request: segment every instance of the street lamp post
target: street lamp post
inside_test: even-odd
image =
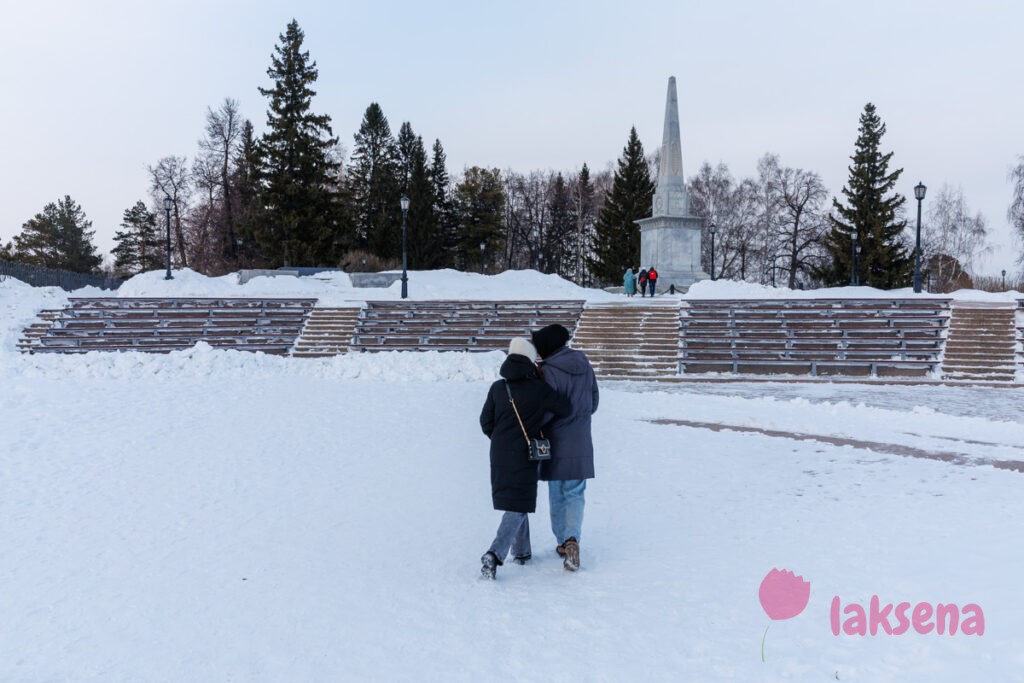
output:
[[[401,298],[404,299],[408,297],[407,272],[407,236],[406,219],[410,201],[408,197],[403,195],[400,200],[403,217],[402,226],[402,259]]]
[[[858,251],[857,238],[858,236],[856,231],[852,232],[851,247],[851,263],[850,286],[854,286],[858,284],[857,271],[857,257]]]
[[[715,245],[716,225],[712,222],[709,228],[711,239],[711,279],[712,281],[716,280],[715,271]]]
[[[1002,278],[1002,287],[1003,291],[1006,291],[1006,287],[1005,280],[1006,271],[1004,268],[1001,272]]]
[[[480,251],[481,267],[481,273],[484,273],[486,269],[484,262],[484,254],[486,247],[486,242],[481,242],[479,246]]]
[[[926,186],[920,182],[914,188],[914,194],[918,204],[915,256],[915,266],[913,283],[914,293],[921,293],[921,212],[922,202],[926,193]]]
[[[169,280],[173,279],[171,271],[171,238],[170,213],[173,206],[173,202],[169,196],[166,195],[163,202],[166,216],[166,271],[165,280]]]

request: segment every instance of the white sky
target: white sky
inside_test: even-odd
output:
[[[259,95],[274,46],[290,18],[297,18],[320,73],[314,110],[332,116],[335,133],[349,150],[366,105],[379,101],[395,132],[404,119],[429,143],[442,139],[453,175],[470,164],[521,170],[603,168],[619,156],[632,124],[649,152],[660,144],[667,78],[678,77],[684,170],[690,176],[703,161],[727,163],[736,176],[750,175],[764,152],[778,152],[783,164],[818,171],[834,195],[843,187],[862,106],[872,100],[889,129],[882,145],[905,170],[900,186],[913,219],[912,187],[921,179],[933,194],[944,183],[962,186],[970,207],[988,218],[994,252],[981,266],[983,273],[1011,269],[1017,253],[1005,216],[1011,190],[1006,173],[1024,149],[1024,90],[1018,38],[1024,6],[1011,1],[846,3],[794,2],[441,2],[179,2],[158,7],[141,2],[35,0],[3,8],[5,35],[0,48],[5,73],[0,125],[0,240],[6,242],[47,203],[69,193],[93,220],[98,246],[107,252],[124,210],[148,194],[145,167],[170,154],[194,156],[207,108],[230,96],[241,101],[242,112],[262,132],[267,101]]]

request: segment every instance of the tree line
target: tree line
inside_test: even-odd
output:
[[[267,71],[270,87],[258,89],[267,100],[266,134],[259,136],[231,97],[206,112],[206,127],[193,159],[169,155],[148,166],[150,196],[125,209],[112,254],[114,274],[122,277],[162,267],[165,258],[164,221],[170,220],[173,265],[216,276],[242,268],[293,266],[340,267],[348,271],[391,269],[400,266],[403,216],[398,198],[407,197],[408,263],[413,270],[447,268],[483,272],[531,268],[589,286],[619,283],[625,267],[640,265],[640,234],[635,219],[650,216],[657,158],[645,154],[634,127],[614,169],[593,173],[585,162],[578,170],[521,172],[471,166],[452,179],[440,139],[428,146],[405,120],[395,133],[378,103],[367,106],[349,156],[332,129],[330,116],[312,111],[318,68],[303,47],[304,33],[294,19],[280,36]],[[688,181],[692,213],[703,219],[702,264],[713,276],[796,288],[858,284],[890,289],[911,284],[915,249],[906,215],[906,198],[894,191],[903,169],[889,169],[894,155],[881,147],[886,127],[870,102],[863,109],[843,197],[832,197],[817,172],[785,166],[776,154],[763,154],[753,177],[735,178],[726,165],[704,163]],[[963,285],[978,257],[986,251],[986,219],[969,209],[961,189],[944,186],[929,198],[921,259],[933,292]],[[81,207],[67,195],[25,223],[20,234],[0,250],[0,257],[79,272],[98,272],[103,262],[92,243],[93,230]],[[1008,216],[1024,241],[1024,159],[1010,175],[1015,188]],[[714,254],[709,229],[715,225]]]

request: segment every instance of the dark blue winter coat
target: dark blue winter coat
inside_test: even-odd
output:
[[[551,441],[552,459],[541,463],[540,479],[560,481],[594,478],[595,474],[593,441],[591,431],[591,416],[598,409],[599,392],[593,368],[584,353],[577,350],[563,347],[543,360],[541,368],[545,381],[560,394],[567,395],[572,405],[572,415],[557,418],[550,424],[546,433]]]
[[[545,420],[554,415],[568,415],[572,409],[568,397],[560,395],[539,378],[532,361],[521,355],[508,355],[499,372],[504,379],[494,382],[490,388],[480,416],[481,429],[490,439],[490,458],[493,507],[497,510],[531,513],[535,511],[536,504],[538,473],[537,462],[529,460],[527,442],[506,392],[507,381],[526,431],[530,438],[538,438]]]

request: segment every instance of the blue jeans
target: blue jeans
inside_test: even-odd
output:
[[[648,283],[649,288],[650,296],[654,298],[655,294],[656,281],[653,281],[649,280]]]
[[[513,557],[530,557],[531,551],[528,517],[527,513],[505,511],[503,515],[494,540],[489,550],[496,555],[499,565],[503,563],[511,548]]]
[[[549,502],[552,530],[559,545],[571,537],[580,540],[584,512],[586,480],[548,481]]]

